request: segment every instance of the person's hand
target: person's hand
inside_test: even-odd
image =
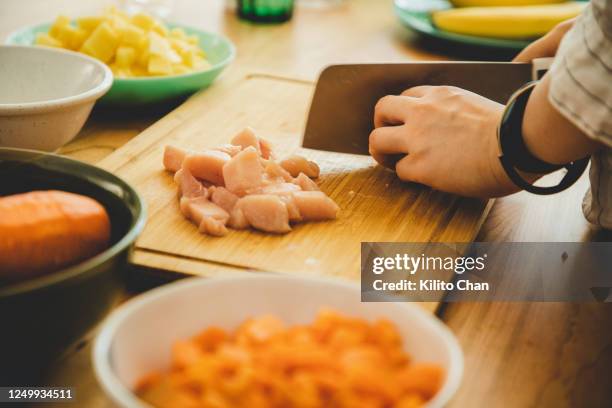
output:
[[[400,179],[425,184],[440,190],[467,196],[490,197],[513,193],[519,189],[508,179],[499,161],[496,131],[503,109],[502,105],[471,92],[459,88],[446,86],[419,86],[404,91],[401,96],[387,96],[380,99],[375,108],[375,128],[369,136],[369,152],[380,163],[389,167],[393,165]]]
[[[530,44],[524,49],[514,58],[513,62],[531,62],[533,59],[538,58],[554,57],[555,56],[561,41],[567,32],[573,27],[575,21],[575,17],[559,24],[550,31],[544,36]]]

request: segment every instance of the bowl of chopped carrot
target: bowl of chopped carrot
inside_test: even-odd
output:
[[[92,355],[96,375],[103,389],[121,407],[352,407],[365,406],[388,407],[443,407],[459,387],[463,369],[462,351],[452,333],[436,318],[417,305],[390,302],[362,303],[359,285],[348,281],[313,277],[303,278],[258,273],[251,276],[220,278],[191,278],[155,289],[126,303],[108,317],[97,337]]]

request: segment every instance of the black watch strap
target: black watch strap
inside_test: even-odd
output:
[[[565,190],[577,181],[587,167],[590,156],[582,159],[562,165],[548,163],[539,159],[531,154],[525,144],[522,132],[523,118],[529,97],[538,82],[531,82],[519,89],[510,99],[504,111],[498,131],[498,140],[501,153],[499,159],[505,171],[514,184],[527,191],[541,195],[553,194]],[[549,187],[541,187],[535,186],[522,178],[518,171],[537,174],[546,174],[563,168],[567,169],[567,173],[558,185]]]

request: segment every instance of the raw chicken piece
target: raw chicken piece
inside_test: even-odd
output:
[[[164,150],[163,163],[164,167],[168,170],[172,172],[176,172],[181,168],[184,158],[189,154],[194,152],[171,145],[167,145]]]
[[[187,168],[181,168],[175,173],[174,178],[175,183],[178,185],[178,189],[179,197],[184,197],[189,198],[198,197],[202,196],[206,198],[207,196],[207,190],[191,173]]]
[[[199,226],[199,232],[208,234],[214,236],[223,236],[227,234],[228,230],[224,222],[222,222],[214,218],[208,217],[204,217],[201,222]]]
[[[209,192],[211,201],[226,211],[231,214],[234,207],[239,198],[239,197],[232,193],[224,187],[214,187],[214,186],[209,189]]]
[[[237,145],[242,147],[243,150],[250,146],[254,148],[261,157],[261,150],[259,140],[255,134],[252,128],[247,127],[241,131],[232,138],[230,143],[233,145]]]
[[[289,217],[289,220],[293,222],[301,221],[302,218],[298,208],[293,199],[292,193],[300,191],[300,187],[296,184],[283,182],[267,182],[269,183],[260,187],[247,191],[247,194],[268,194],[277,195],[286,204]]]
[[[229,214],[220,207],[210,201],[205,197],[200,197],[192,198],[182,197],[180,201],[180,209],[184,216],[198,226],[200,232],[209,234],[215,236],[220,236],[224,235],[228,232],[225,226],[229,218]]]
[[[247,190],[257,188],[263,184],[263,179],[264,169],[260,162],[258,152],[252,146],[246,148],[226,163],[223,167],[223,178],[227,189],[231,192],[238,195],[243,195]]]
[[[286,204],[276,195],[255,194],[242,197],[236,204],[236,209],[242,212],[250,225],[255,228],[263,231],[275,233],[286,233],[290,231],[288,210]]]
[[[180,201],[180,209],[184,216],[192,221],[197,225],[199,225],[204,217],[208,217],[216,219],[224,223],[229,219],[229,214],[223,209],[207,199],[206,197],[198,197],[192,198],[182,197]]]
[[[320,191],[299,191],[292,194],[295,202],[303,219],[306,221],[315,221],[320,220],[335,219],[339,210],[338,205],[324,193]]]
[[[245,229],[249,227],[249,223],[246,218],[242,209],[235,205],[230,215],[230,219],[228,220],[228,224],[231,228],[236,229]]]
[[[231,144],[227,144],[211,149],[213,150],[220,151],[228,154],[232,157],[239,153],[242,149],[242,147],[240,146],[235,145]]]
[[[291,181],[302,189],[300,190],[307,191],[320,191],[320,190],[317,184],[303,173],[300,173],[296,178]]]
[[[302,217],[300,213],[294,198],[293,199],[293,194],[289,193],[290,194],[286,194],[280,193],[282,194],[277,194],[280,199],[284,202],[287,208],[289,219],[289,221],[293,222],[297,222],[302,221]]]
[[[258,155],[265,159],[269,159],[272,157],[272,153],[271,146],[269,142],[256,136],[252,128],[247,127],[234,136],[231,141],[231,144],[241,146],[243,150],[250,146],[256,149]]]
[[[285,159],[280,162],[280,165],[294,177],[297,177],[300,173],[304,173],[307,176],[311,178],[316,178],[319,176],[320,172],[319,166],[314,162],[308,160],[302,156],[298,155],[293,155]]]
[[[262,158],[267,159],[273,159],[274,155],[272,150],[272,146],[270,142],[265,139],[261,138],[257,138],[259,139],[259,144]]]
[[[272,179],[276,178],[281,179],[287,182],[292,182],[293,178],[290,174],[275,161],[269,160],[265,165],[265,172],[268,178]]]
[[[203,151],[187,155],[184,159],[183,163],[183,167],[187,168],[196,178],[202,179],[210,182],[216,185],[224,185],[223,169],[224,165],[230,161],[231,157],[230,155],[224,152],[212,150],[205,150]]]
[[[289,194],[296,191],[300,191],[300,186],[293,183],[279,182],[280,183],[268,182],[270,183],[265,183],[262,186],[247,190],[247,194],[273,194],[277,195],[282,194]]]

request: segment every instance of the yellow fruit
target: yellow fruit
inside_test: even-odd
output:
[[[144,30],[132,24],[122,26],[119,32],[121,36],[121,43],[139,49],[143,48],[146,44],[146,34]]]
[[[66,48],[73,50],[78,50],[82,45],[88,36],[88,33],[84,30],[80,28],[69,25],[64,25],[66,26],[57,27],[55,38],[56,38],[62,42]]]
[[[36,36],[35,44],[38,45],[52,47],[64,48],[62,42],[52,37],[47,33],[38,33]]]
[[[98,26],[86,40],[80,50],[82,52],[92,56],[106,63],[107,63],[112,59],[119,44],[120,37],[110,25],[107,21]]]
[[[89,16],[76,19],[76,24],[72,24],[69,17],[59,16],[51,26],[49,32],[38,34],[35,41],[37,45],[49,46],[76,50],[94,57],[109,65],[117,77],[125,77],[182,74],[211,66],[206,60],[204,51],[199,47],[199,38],[194,35],[189,35],[181,28],[168,29],[162,22],[146,14],[141,13],[130,17],[124,12],[112,6],[101,16]]]
[[[576,16],[582,11],[586,3],[578,2],[569,2],[561,4],[532,6],[508,7],[469,7],[437,11],[432,14],[433,21],[437,27],[443,30],[460,34],[487,37],[510,39],[523,39],[537,37],[546,33],[559,23]]]
[[[83,17],[76,19],[76,23],[78,27],[84,30],[89,33],[93,32],[94,29],[104,21],[102,17],[90,16],[88,17]]]
[[[177,63],[181,62],[181,58],[172,48],[168,40],[160,35],[154,31],[149,32],[149,53],[168,60],[171,63]]]
[[[137,26],[145,30],[146,31],[150,30],[155,24],[155,20],[150,16],[142,13],[134,14],[131,18],[131,22]]]
[[[128,68],[133,65],[136,60],[136,51],[134,48],[127,46],[118,46],[115,57],[115,66],[122,68]]]
[[[64,27],[70,25],[71,20],[70,19],[70,18],[66,16],[61,15],[57,17],[55,21],[52,25],[49,30],[49,35],[55,38],[58,38],[59,31]]]
[[[169,60],[157,55],[151,55],[148,62],[148,67],[147,69],[149,74],[154,75],[167,75],[172,74],[172,65]]]
[[[451,3],[456,7],[488,7],[511,6],[541,5],[543,4],[562,3],[568,0],[451,0]]]

